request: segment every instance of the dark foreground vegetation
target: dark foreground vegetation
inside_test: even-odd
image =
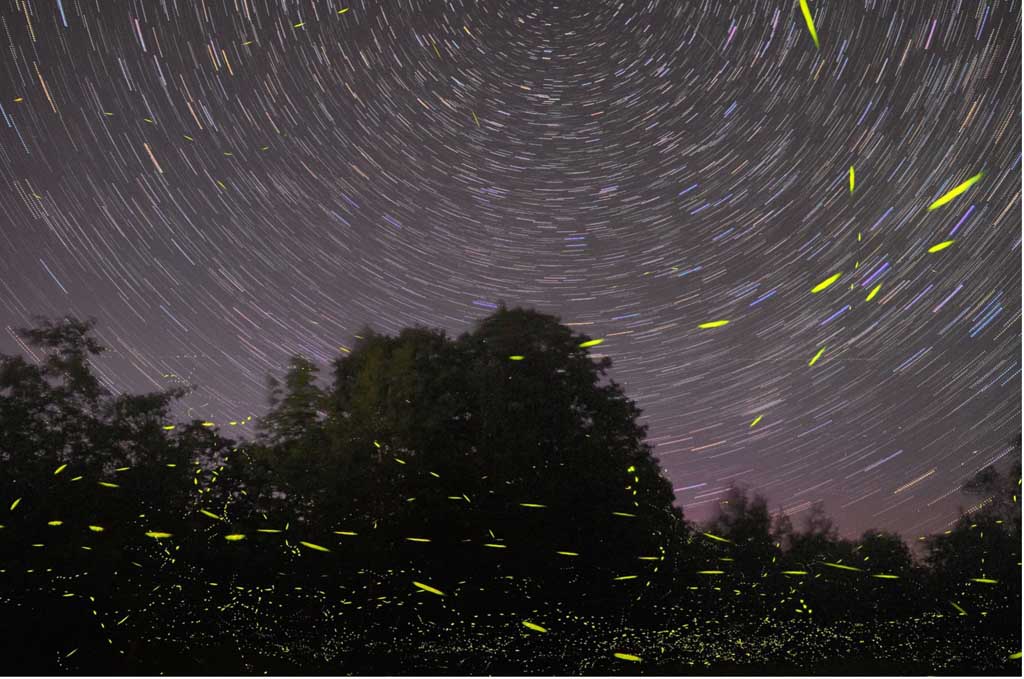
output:
[[[88,359],[102,350],[88,323],[69,318],[20,331],[33,358],[0,356],[0,629],[5,674],[43,674],[1020,674],[1020,436],[1009,469],[986,469],[962,489],[975,505],[947,532],[924,539],[919,559],[896,534],[871,530],[855,541],[841,539],[819,507],[797,526],[739,487],[723,500],[715,521],[699,527],[685,521],[637,422],[639,410],[605,374],[611,361],[588,354],[593,342],[540,313],[502,308],[461,338],[417,327],[392,338],[364,332],[355,348],[333,363],[329,386],[318,381],[318,366],[296,356],[282,383],[271,381],[271,406],[252,441],[226,438],[238,423],[172,422],[171,407],[184,391],[116,395],[103,387]]]

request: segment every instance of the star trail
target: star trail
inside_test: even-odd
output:
[[[753,487],[795,517],[821,499],[846,534],[882,526],[916,537],[954,522],[963,482],[1007,453],[1020,416],[1021,4],[1016,1],[951,2],[862,0],[711,2],[328,0],[6,0],[0,14],[0,352],[32,354],[12,332],[38,314],[95,316],[98,336],[112,350],[95,363],[107,387],[132,392],[194,383],[188,415],[242,430],[266,409],[265,378],[299,352],[322,364],[340,355],[365,324],[388,334],[417,323],[460,334],[502,302],[560,316],[573,329],[604,340],[594,354],[614,359],[613,375],[643,410],[651,440],[688,518],[703,518],[735,481]]]

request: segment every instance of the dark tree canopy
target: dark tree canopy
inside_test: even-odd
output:
[[[323,368],[303,356],[292,356],[281,379],[268,380],[269,409],[251,440],[228,439],[212,421],[175,422],[171,408],[186,390],[116,394],[102,384],[89,361],[103,351],[90,322],[67,317],[18,332],[33,357],[0,356],[0,524],[0,617],[17,665],[55,673],[63,668],[54,649],[89,648],[74,667],[100,675],[115,666],[133,673],[237,672],[258,667],[235,662],[240,629],[263,664],[270,656],[266,633],[300,640],[319,633],[326,648],[341,612],[324,619],[331,602],[344,607],[346,630],[364,642],[446,628],[459,616],[511,615],[517,629],[555,607],[568,615],[596,615],[685,630],[791,625],[929,623],[955,639],[970,627],[999,640],[1020,630],[1020,438],[1012,441],[1008,459],[980,471],[961,488],[973,504],[946,532],[925,538],[920,561],[897,534],[873,529],[855,540],[843,539],[820,503],[798,517],[770,511],[764,496],[733,486],[707,526],[685,523],[639,420],[641,412],[609,375],[612,360],[590,353],[599,344],[543,313],[504,306],[456,339],[439,330],[415,327],[391,336],[361,330],[354,347]],[[133,655],[121,654],[98,608],[133,620]],[[199,649],[166,646],[180,619]],[[236,592],[247,592],[273,622],[254,621]],[[24,625],[25,619],[67,620],[59,625]],[[291,641],[278,644],[279,659],[290,654]]]
[[[500,310],[454,341],[440,331],[412,327],[393,337],[364,332],[354,349],[334,362],[334,384],[323,396],[308,383],[313,369],[295,359],[284,389],[275,392],[263,457],[277,467],[276,477],[305,478],[303,484],[292,483],[306,498],[319,497],[317,510],[324,521],[372,526],[381,534],[430,535],[432,541],[449,543],[460,564],[474,565],[478,558],[466,556],[464,543],[530,547],[530,552],[545,556],[561,551],[588,555],[594,563],[606,560],[606,571],[617,561],[658,553],[659,536],[681,520],[668,484],[644,440],[645,430],[636,421],[640,411],[606,375],[610,359],[593,360],[582,346],[589,338],[575,334],[552,317],[523,309]],[[295,450],[306,466],[285,462],[294,457],[279,438],[284,421],[319,433]],[[536,575],[548,556],[515,560],[519,567]],[[318,403],[325,409],[322,422],[312,417]]]

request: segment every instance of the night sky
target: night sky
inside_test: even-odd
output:
[[[846,535],[874,527],[897,529],[910,537],[944,529],[968,503],[957,489],[973,472],[1007,454],[1020,420],[1021,3],[820,0],[810,3],[819,49],[797,2],[575,1],[279,0],[4,0],[0,22],[0,352],[21,352],[12,330],[36,314],[94,316],[109,352],[96,366],[113,390],[149,391],[186,381],[197,384],[186,414],[222,424],[265,412],[265,379],[297,351],[326,364],[366,324],[389,334],[417,323],[461,333],[503,301],[559,316],[615,360],[613,375],[644,410],[651,440],[688,518],[705,518],[732,480],[750,485],[796,516],[821,499]],[[976,184],[934,211],[928,205],[981,172]],[[838,280],[816,294],[810,290],[840,272]]]

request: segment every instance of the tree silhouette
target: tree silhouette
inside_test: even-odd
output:
[[[1021,477],[1021,434],[1017,433],[1008,443],[1011,461],[1007,469],[1001,473],[995,465],[989,465],[977,472],[962,488],[963,493],[981,499],[977,508],[984,514],[992,517],[996,520],[1004,522],[1014,535],[1020,537],[1021,517],[1020,499]]]
[[[320,413],[325,406],[325,393],[316,385],[316,377],[319,369],[314,363],[302,356],[293,356],[290,360],[283,385],[274,378],[267,379],[270,392],[269,402],[270,410],[260,421],[260,431],[265,434],[267,443],[272,446],[296,443],[305,443],[308,438],[319,436]]]
[[[607,356],[595,362],[581,345],[590,339],[573,333],[553,317],[520,309],[500,309],[458,342],[470,366],[470,392],[475,408],[467,422],[471,440],[495,497],[488,500],[489,511],[509,538],[531,539],[552,550],[562,549],[609,557],[609,563],[656,553],[657,535],[681,516],[672,506],[672,490],[644,441],[645,429],[636,422],[641,412],[606,375],[612,361]],[[548,510],[530,523],[524,522],[522,512],[508,510],[520,503],[544,504]]]
[[[774,569],[774,565],[782,551],[775,545],[777,541],[772,531],[772,518],[767,508],[767,500],[761,495],[748,496],[749,491],[734,485],[730,489],[724,500],[719,503],[717,514],[709,525],[713,533],[730,540],[734,546],[730,551],[731,558],[735,559],[738,569],[747,578],[755,581]]]
[[[952,528],[927,539],[925,560],[930,569],[930,588],[933,595],[954,609],[954,614],[981,620],[987,625],[1006,626],[1019,629],[1020,621],[1021,589],[1020,571],[1021,553],[1020,465],[1021,437],[1018,433],[1010,442],[1011,461],[1008,472],[1001,473],[993,466],[982,469],[962,486],[963,493],[981,500],[971,509],[962,513]]]
[[[648,630],[672,626],[688,635],[735,635],[736,657],[747,652],[746,638],[811,639],[799,667],[811,668],[821,654],[864,654],[863,638],[903,653],[906,629],[938,629],[962,654],[978,652],[964,638],[986,645],[1014,643],[1020,622],[1020,437],[1011,444],[1009,465],[983,469],[962,487],[975,503],[949,530],[927,539],[924,563],[916,563],[899,535],[872,529],[856,540],[842,539],[820,503],[811,507],[798,531],[784,511],[769,513],[765,498],[745,488],[732,487],[712,520],[700,528],[685,522],[639,422],[640,411],[608,373],[612,361],[589,350],[599,344],[547,315],[503,306],[455,340],[438,329],[407,328],[394,337],[361,330],[354,347],[331,364],[329,385],[318,383],[318,365],[299,355],[290,360],[283,379],[269,381],[269,410],[252,442],[227,439],[213,421],[174,422],[170,410],[185,389],[140,394],[112,393],[97,376],[90,362],[103,351],[90,322],[67,317],[18,332],[32,357],[0,356],[0,622],[6,644],[5,666],[56,674],[72,654],[76,671],[94,673],[237,673],[273,669],[335,673],[339,665],[325,654],[343,631],[351,648],[377,648],[376,657],[345,656],[367,670],[399,673],[434,667],[408,664],[426,639],[468,626],[511,664],[518,651],[554,638],[552,659],[572,656],[571,621],[600,620],[587,633],[627,623]],[[561,627],[549,636],[523,624],[536,620]],[[515,621],[516,633],[481,622],[494,617]],[[489,661],[457,666],[473,672],[494,670]]]
[[[26,547],[34,566],[23,571],[49,573],[50,580],[24,581],[22,587],[10,589],[9,612],[24,617],[27,610],[54,620],[66,617],[67,607],[57,604],[44,583],[70,579],[93,597],[114,601],[132,601],[132,590],[117,587],[117,579],[110,575],[132,568],[140,548],[137,538],[155,527],[172,534],[186,531],[197,502],[190,469],[203,459],[214,459],[231,445],[198,422],[172,432],[174,425],[166,425],[171,402],[186,393],[180,389],[141,395],[113,394],[101,385],[89,361],[104,350],[91,334],[93,323],[70,317],[56,321],[43,321],[38,328],[17,331],[29,347],[44,352],[37,365],[18,357],[0,356],[0,491],[7,500],[13,520],[5,520],[0,557],[7,564],[24,563]],[[69,621],[67,625],[44,627],[10,625],[10,643],[36,649],[42,644],[107,644],[95,624],[75,625]]]

